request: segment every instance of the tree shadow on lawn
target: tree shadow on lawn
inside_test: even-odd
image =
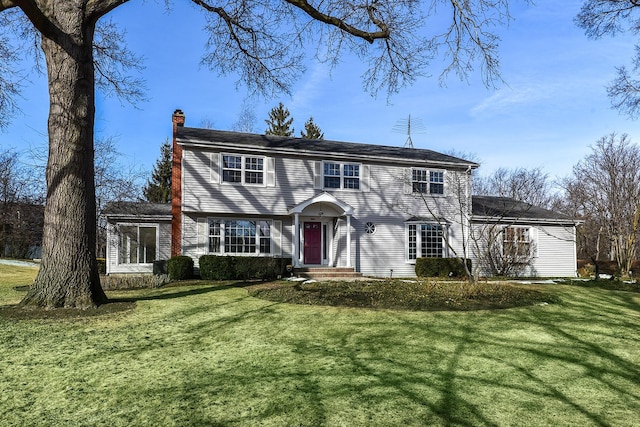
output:
[[[235,288],[249,286],[251,283],[231,282],[212,284],[208,282],[177,282],[165,287],[153,290],[154,294],[126,297],[117,297],[109,298],[108,302],[97,307],[85,309],[71,308],[59,308],[51,309],[28,306],[23,306],[19,304],[0,306],[0,319],[18,320],[39,319],[77,319],[100,316],[134,310],[138,301],[168,300],[177,299]],[[17,291],[28,291],[28,285],[14,288]],[[140,292],[139,288],[130,292]],[[117,292],[128,292],[125,290]],[[189,286],[189,289],[182,289]]]

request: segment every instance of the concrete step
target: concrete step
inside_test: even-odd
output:
[[[346,278],[357,278],[362,277],[362,273],[354,271],[354,268],[338,267],[304,267],[302,268],[297,268],[293,271],[296,276],[314,279],[325,279],[329,278],[333,279]]]

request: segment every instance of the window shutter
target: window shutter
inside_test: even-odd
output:
[[[322,162],[320,161],[315,161],[314,164],[314,189],[322,189],[323,187]]]
[[[282,256],[282,221],[274,220],[271,230],[271,238],[272,254],[275,256]]]
[[[204,254],[208,253],[208,247],[207,243],[208,237],[208,222],[207,218],[197,218],[197,242],[198,240],[197,250],[199,254]]]
[[[220,167],[221,169],[220,153],[211,153],[210,160],[210,182],[216,184],[220,183]]]
[[[275,182],[276,177],[275,176],[275,158],[271,157],[267,157],[266,160],[266,186],[269,187],[275,187],[276,183]]]
[[[530,227],[528,231],[529,233],[529,237],[530,245],[532,245],[532,257],[537,258],[538,256],[538,229],[534,227]]]
[[[365,192],[369,192],[370,190],[370,165],[362,164],[361,170],[360,183],[361,191]]]
[[[413,190],[412,181],[412,169],[410,168],[405,168],[403,172],[403,176],[401,177],[403,186],[403,194],[412,194]]]

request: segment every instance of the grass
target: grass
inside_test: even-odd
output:
[[[640,417],[640,294],[568,285],[543,285],[525,287],[557,296],[559,303],[498,310],[416,312],[399,310],[348,308],[277,303],[250,296],[247,289],[227,283],[200,283],[183,286],[109,293],[109,297],[135,300],[136,309],[87,318],[0,320],[0,418],[2,426],[121,426],[140,425],[189,426],[376,425],[633,426]],[[0,275],[0,305],[18,301],[23,294],[12,288],[30,281]]]

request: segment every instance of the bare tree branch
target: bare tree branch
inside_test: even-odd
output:
[[[640,3],[636,0],[585,0],[579,13],[575,19],[577,25],[584,29],[586,34],[589,38],[598,39],[606,35],[613,36],[627,32],[637,34],[640,29]],[[617,78],[606,88],[611,101],[612,107],[622,113],[627,115],[631,118],[637,118],[640,114],[640,80],[632,76],[625,66],[617,68]],[[636,44],[633,70],[636,75],[640,72],[640,48]]]
[[[107,94],[114,93],[121,99],[135,106],[137,102],[146,100],[145,93],[145,81],[141,78],[135,78],[131,76],[130,71],[144,71],[143,59],[127,48],[124,31],[120,31],[113,21],[109,20],[104,22],[100,21],[97,26],[94,42],[95,65],[97,86]]]

